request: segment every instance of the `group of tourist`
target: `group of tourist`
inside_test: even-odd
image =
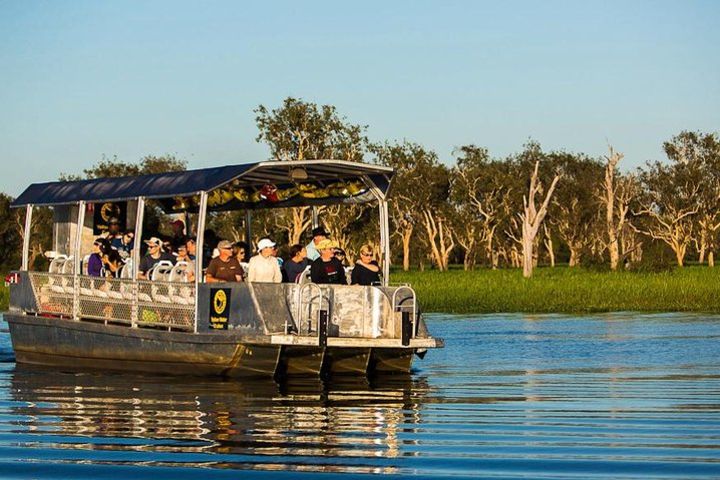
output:
[[[347,284],[345,264],[345,253],[321,226],[312,230],[312,240],[305,247],[299,244],[291,246],[289,258],[285,261],[278,257],[278,245],[269,238],[261,238],[257,245],[257,253],[246,262],[249,248],[245,242],[232,242],[218,238],[212,230],[206,231],[204,236],[207,247],[203,249],[203,264],[207,266],[204,280],[209,283],[220,282],[238,282],[242,281],[275,283],[288,282],[297,282],[309,267],[311,281],[320,284]],[[148,247],[138,266],[137,275],[139,279],[150,280],[148,274],[160,261],[167,261],[173,264],[184,261],[187,265],[185,269],[187,281],[194,280],[195,261],[197,253],[195,238],[185,237],[185,226],[183,220],[176,220],[170,223],[173,230],[173,236],[163,240],[154,236],[144,242]],[[104,235],[95,239],[92,252],[87,263],[87,275],[96,276],[119,277],[122,268],[134,249],[134,235],[133,231],[121,232],[119,220],[113,218],[109,220],[108,230]],[[350,284],[363,285],[372,285],[380,282],[380,267],[374,259],[372,246],[366,244],[360,248],[360,257],[353,267],[350,279]]]

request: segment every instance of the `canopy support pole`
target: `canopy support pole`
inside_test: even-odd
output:
[[[246,253],[246,258],[250,253],[254,251],[252,243],[252,211],[248,209],[245,212],[245,241],[248,245]]]
[[[198,300],[199,296],[199,286],[201,282],[203,269],[204,234],[206,224],[207,210],[207,204],[208,194],[204,190],[200,195],[196,244],[195,273],[195,304],[194,327],[194,332],[198,333],[198,326],[199,304]]]
[[[80,320],[80,304],[79,300],[80,284],[80,278],[82,266],[82,257],[81,253],[82,239],[82,235],[85,221],[86,205],[86,201],[80,201],[78,205],[78,213],[75,239],[74,242],[74,252],[73,287],[73,316],[75,320]]]
[[[380,239],[382,255],[382,261],[383,285],[387,287],[389,280],[390,256],[391,256],[390,249],[389,221],[388,204],[387,200],[384,199],[379,202],[380,230]]]
[[[365,177],[364,182],[378,202],[380,239],[380,247],[382,275],[382,285],[387,286],[389,282],[390,252],[389,217],[387,200],[383,192],[378,188],[374,184],[369,178]]]
[[[132,261],[133,291],[133,302],[131,308],[131,326],[136,328],[139,317],[138,298],[138,279],[142,240],[145,201],[145,197],[138,197],[137,202],[135,226],[135,234],[132,253]]]
[[[23,246],[22,256],[21,271],[28,271],[29,267],[29,258],[30,242],[33,207],[32,203],[26,206],[26,212],[24,229]]]
[[[317,206],[313,206],[311,207],[312,217],[312,228],[314,229],[318,227],[319,227],[319,219],[318,210]]]

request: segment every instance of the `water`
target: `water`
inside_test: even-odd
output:
[[[551,478],[720,478],[720,316],[665,314],[649,315],[615,314],[592,317],[498,315],[471,317],[433,315],[428,322],[432,333],[446,339],[447,349],[430,352],[410,376],[364,382],[300,382],[279,386],[269,382],[242,383],[231,381],[94,373],[56,372],[15,366],[6,324],[0,322],[0,477],[1,478],[134,478],[173,479],[317,476],[322,471],[324,478],[390,474],[396,477]]]

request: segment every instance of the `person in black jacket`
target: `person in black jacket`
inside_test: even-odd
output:
[[[335,256],[335,252],[336,244],[332,241],[328,239],[323,239],[316,246],[321,256],[312,262],[311,267],[311,279],[313,283],[324,284],[337,284],[346,285],[347,282],[343,265]]]
[[[355,264],[351,276],[351,284],[356,285],[371,285],[380,283],[380,268],[377,262],[373,258],[373,251],[371,246],[366,244],[361,247],[360,252],[360,257]]]

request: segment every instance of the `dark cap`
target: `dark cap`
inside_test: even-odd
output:
[[[312,235],[313,237],[322,235],[323,236],[329,237],[329,234],[327,233],[323,227],[317,227],[312,229]]]
[[[113,217],[109,219],[108,223],[109,225],[116,224],[120,225],[118,224],[120,223],[118,218],[114,217]]]

